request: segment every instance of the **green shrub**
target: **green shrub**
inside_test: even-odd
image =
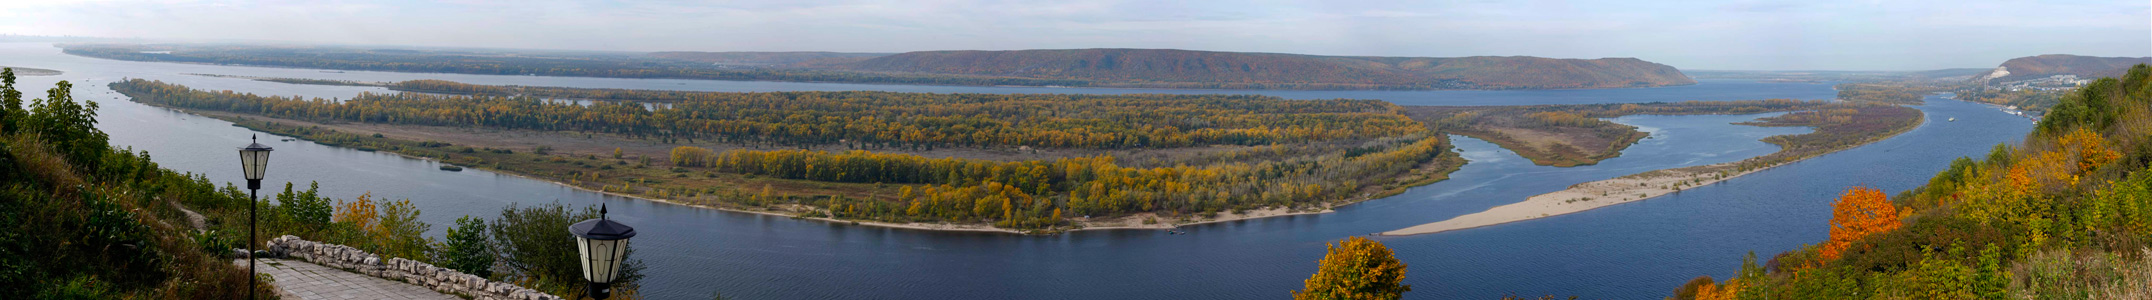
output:
[[[482,277],[491,277],[495,259],[488,244],[487,229],[485,222],[481,219],[464,216],[456,220],[455,226],[448,229],[445,242],[435,247],[438,251],[433,260],[439,266]]]
[[[527,283],[526,287],[569,298],[580,298],[585,291],[576,249],[561,245],[573,245],[576,239],[564,229],[576,222],[600,217],[595,207],[572,209],[558,203],[523,207],[513,204],[503,209],[501,216],[490,223],[487,229],[491,234],[490,245],[498,255],[496,262],[506,274],[501,274],[507,281]],[[633,291],[642,275],[643,263],[632,258],[634,251],[632,247],[626,252],[626,262],[615,282],[616,290]]]

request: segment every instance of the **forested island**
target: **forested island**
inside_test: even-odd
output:
[[[1918,110],[1893,105],[1905,102],[1856,99],[1851,102],[1768,100],[1617,104],[1450,107],[1402,107],[1370,100],[1289,100],[1252,96],[1188,95],[1030,95],[855,92],[736,93],[477,85],[437,80],[367,83],[289,78],[251,78],[284,83],[381,86],[408,93],[364,95],[341,103],[191,90],[181,86],[133,79],[112,86],[142,103],[186,109],[260,130],[368,150],[381,150],[543,178],[589,189],[719,208],[927,229],[1049,232],[1085,228],[1162,228],[1180,224],[1310,212],[1399,192],[1407,187],[1439,180],[1465,162],[1450,151],[1444,134],[1460,134],[1494,142],[1542,165],[1577,166],[1615,157],[1647,134],[1603,118],[1633,115],[1796,113],[1757,121],[1754,126],[1818,126],[1818,133],[1765,139],[1784,148],[1780,153],[1736,163],[1651,172],[1616,180],[1650,177],[1662,182],[1620,191],[1629,197],[1591,203],[1600,206],[1638,200],[1883,138],[1919,123]],[[1305,184],[1252,185],[1237,176],[1182,178],[1186,187],[1096,178],[1072,171],[1098,169],[1133,171],[1170,169],[1183,174],[1267,174],[1250,180],[1288,180]],[[1385,158],[1385,171],[1362,172],[1367,154],[1409,151],[1408,158]],[[1262,171],[1299,163],[1313,163],[1288,175]],[[1250,159],[1260,162],[1253,170],[1235,167]]]
[[[593,90],[578,93],[649,94],[624,98],[679,98],[668,102],[599,101],[586,103],[528,96],[453,95],[421,93],[369,94],[337,101],[205,91],[137,78],[110,85],[141,103],[188,110],[259,130],[364,150],[386,151],[556,181],[593,190],[726,209],[930,229],[1048,232],[1089,228],[1164,228],[1186,223],[1323,211],[1330,207],[1392,195],[1410,187],[1438,181],[1463,163],[1444,138],[1402,114],[1403,107],[1373,100],[1287,100],[1273,97],[1208,95],[1042,95],[821,92],[742,93]],[[444,82],[423,82],[436,92],[498,90],[502,88]]]
[[[2144,172],[2152,158],[2152,145],[2142,142],[2152,137],[2152,95],[2152,67],[2137,64],[2120,78],[2102,78],[2066,94],[2019,145],[1999,144],[1986,157],[1957,159],[1923,186],[1893,195],[1871,188],[1851,187],[1834,201],[1828,239],[1764,259],[1751,254],[1731,279],[1719,280],[1703,275],[1674,290],[1673,299],[1842,299],[1867,298],[1978,299],[2140,299],[2152,294],[2152,270],[2147,242],[2152,240],[2152,172]]]
[[[1148,49],[1093,49],[989,51],[921,51],[887,55],[815,52],[763,52],[741,53],[680,52],[640,53],[534,52],[201,45],[63,44],[63,53],[89,57],[124,60],[354,70],[479,74],[816,82],[896,84],[1201,89],[1378,90],[1492,89],[1572,89],[1649,87],[1695,84],[1694,80],[1672,67],[1632,58],[1564,59],[1517,56],[1504,57],[1484,56],[1448,58],[1339,56]]]

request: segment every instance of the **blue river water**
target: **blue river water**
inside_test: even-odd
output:
[[[1051,236],[916,231],[845,225],[702,209],[600,195],[540,181],[477,170],[444,173],[429,161],[264,137],[275,148],[269,183],[319,181],[327,195],[348,199],[363,192],[418,203],[425,222],[443,225],[462,215],[491,217],[511,203],[611,204],[613,218],[638,227],[637,256],[649,264],[642,294],[653,299],[705,299],[719,294],[732,299],[1236,299],[1285,297],[1313,272],[1325,242],[1436,221],[1483,210],[1575,184],[1652,170],[1739,160],[1777,150],[1759,137],[1807,132],[1806,128],[1763,128],[1728,124],[1762,116],[1632,116],[1615,119],[1650,131],[1653,137],[1598,165],[1570,168],[1540,167],[1489,143],[1460,137],[1455,144],[1471,162],[1449,180],[1322,214],[1190,226],[1188,236],[1154,231],[1089,231]],[[1379,238],[1409,264],[1410,299],[1496,298],[1506,294],[1581,296],[1594,299],[1657,299],[1695,275],[1730,276],[1746,252],[1765,257],[1825,238],[1829,201],[1848,186],[1864,185],[1894,192],[1921,184],[1955,157],[1983,154],[1992,145],[2019,140],[2032,124],[1984,105],[1929,98],[1925,125],[1895,138],[1659,198],[1544,219],[1427,235]],[[24,78],[30,95],[60,79],[75,82],[77,99],[100,101],[100,128],[111,134],[114,144],[149,151],[159,164],[229,183],[239,179],[233,148],[245,144],[250,131],[225,122],[125,101],[102,85],[123,78],[149,78],[209,89],[317,97],[347,97],[379,88],[298,85],[187,75],[191,73],[379,81],[441,79],[483,84],[729,91],[851,90],[988,93],[1214,93],[1263,94],[1298,99],[1380,99],[1407,105],[1512,105],[1833,97],[1830,85],[1712,80],[1690,86],[1636,89],[1516,91],[1231,91],[922,86],[356,72],[114,61],[68,56],[45,44],[0,44],[0,65],[56,69],[67,74]]]

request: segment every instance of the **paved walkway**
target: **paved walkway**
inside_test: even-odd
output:
[[[416,299],[462,300],[458,297],[441,293],[416,285],[374,277],[296,260],[274,259],[257,259],[257,272],[270,275],[287,299],[328,299],[332,300],[355,299]],[[245,267],[246,259],[237,259],[233,264]]]

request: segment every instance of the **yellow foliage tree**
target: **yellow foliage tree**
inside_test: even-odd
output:
[[[351,224],[356,228],[366,232],[375,232],[378,211],[377,206],[371,198],[371,193],[367,192],[349,202],[339,201],[338,206],[333,216],[333,222]]]
[[[1407,266],[1395,257],[1391,250],[1379,242],[1358,237],[1353,237],[1333,244],[1326,244],[1328,252],[1320,262],[1319,271],[1305,281],[1305,290],[1291,292],[1296,299],[1400,299],[1403,293],[1411,290],[1410,285],[1402,284]]]

